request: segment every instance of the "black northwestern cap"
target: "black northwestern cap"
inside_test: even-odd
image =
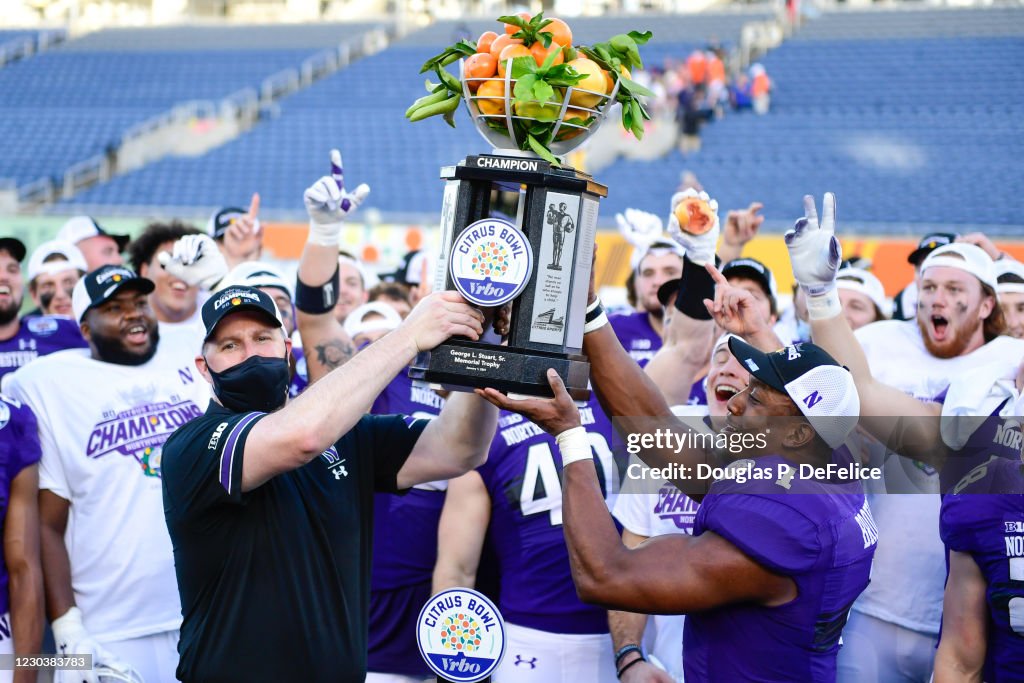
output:
[[[244,310],[252,310],[263,314],[275,327],[283,327],[279,312],[272,298],[261,290],[247,286],[231,286],[217,292],[203,304],[201,315],[205,330],[204,341],[209,339],[213,334],[217,326],[224,318],[233,313]]]
[[[758,283],[762,288],[767,296],[774,300],[777,300],[777,289],[774,277],[770,269],[764,264],[754,258],[740,258],[731,261],[721,268],[722,275],[727,279],[731,277],[742,277],[750,279]]]
[[[208,234],[215,240],[222,240],[229,227],[237,220],[248,214],[247,210],[237,207],[228,207],[222,209],[213,215],[208,222],[207,229]]]
[[[139,276],[133,271],[123,266],[113,265],[105,265],[87,274],[78,280],[72,292],[72,307],[77,321],[81,322],[87,311],[107,301],[124,288],[131,288],[145,294],[152,292],[156,285],[150,280]]]
[[[8,252],[19,263],[25,258],[27,251],[25,244],[19,239],[12,237],[0,237],[0,250]]]
[[[954,233],[932,233],[925,236],[919,243],[917,248],[908,257],[908,263],[917,266],[934,250],[939,247],[952,243],[957,239],[958,235]]]

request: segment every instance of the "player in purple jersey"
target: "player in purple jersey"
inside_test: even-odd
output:
[[[499,426],[485,465],[451,482],[439,532],[438,562],[434,577],[434,592],[457,586],[473,586],[486,534],[493,540],[501,584],[497,604],[505,620],[508,638],[504,660],[494,675],[495,682],[556,683],[582,681],[615,683],[615,674],[606,610],[580,602],[573,584],[562,528],[562,498],[559,478],[560,458],[553,438],[535,424],[512,412],[499,414]],[[615,475],[610,446],[611,423],[594,400],[579,410],[589,450],[596,457],[605,493],[610,493]]]
[[[0,546],[0,654],[32,655],[40,651],[43,627],[43,583],[39,554],[39,523],[36,499],[38,492],[38,462],[41,456],[36,419],[31,410],[15,399],[0,394],[0,527],[3,531]],[[0,682],[31,683],[37,679],[34,671],[22,670],[15,674],[8,670],[0,672]]]
[[[74,321],[56,317],[45,316],[28,318],[21,318],[19,314],[24,296],[24,283],[21,265],[26,253],[25,245],[14,237],[0,238],[0,378],[18,369],[38,357],[69,348],[84,348],[86,343]]]
[[[444,487],[437,482],[414,487],[404,494],[376,493],[374,497],[374,541],[369,615],[368,682],[421,681],[431,676],[430,670],[418,653],[415,624],[421,609],[432,594],[431,581],[437,556],[438,526],[445,497]],[[400,372],[388,385],[375,401],[369,413],[376,415],[400,414],[429,419],[437,416],[446,400],[424,383],[412,381],[406,372]]]

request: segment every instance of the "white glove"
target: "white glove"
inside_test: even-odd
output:
[[[168,273],[192,286],[198,285],[210,291],[227,273],[228,269],[226,261],[215,241],[207,235],[198,235],[186,235],[175,242],[171,253],[163,252],[158,253],[158,260]]]
[[[339,150],[335,149],[331,151],[331,175],[322,177],[304,192],[303,198],[310,220],[310,231],[308,241],[315,244],[337,247],[342,227],[347,216],[356,209],[370,192],[369,185],[361,184],[351,193],[345,191],[341,155]]]
[[[639,251],[646,251],[652,243],[658,239],[663,234],[663,223],[660,217],[652,213],[636,209],[629,208],[623,213],[619,213],[615,216],[619,231],[630,245]]]
[[[807,194],[804,198],[804,217],[797,220],[794,228],[786,232],[785,241],[790,257],[794,278],[810,297],[821,297],[836,289],[836,275],[842,260],[841,246],[834,233],[835,229],[836,203],[834,193],[825,193],[823,201],[823,210],[822,219],[819,224],[814,198]]]
[[[675,193],[671,199],[668,223],[668,233],[685,250],[687,258],[692,262],[701,266],[714,262],[716,250],[720,232],[720,222],[718,214],[718,200],[711,199],[706,192],[691,188],[681,192]],[[688,198],[699,198],[708,204],[714,216],[713,228],[701,235],[693,235],[682,230],[676,217],[675,210],[679,203]]]
[[[64,670],[59,672],[60,681],[64,683],[99,683],[99,675],[96,670],[102,666],[128,677],[139,677],[130,665],[103,648],[86,630],[82,622],[82,614],[79,608],[73,606],[64,615],[53,621],[52,626],[57,652],[60,656],[83,655],[92,654],[93,670],[74,671]]]

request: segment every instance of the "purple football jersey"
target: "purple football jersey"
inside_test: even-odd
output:
[[[634,312],[626,314],[614,315],[608,319],[619,341],[630,356],[642,367],[646,366],[662,346],[662,339],[650,324],[648,314],[640,312]],[[707,405],[706,389],[702,378],[693,383],[687,405]]]
[[[983,680],[992,683],[1005,683],[1020,681],[1024,666],[1024,494],[985,495],[960,493],[944,496],[940,515],[940,535],[948,550],[969,554],[978,566],[986,582],[986,599],[988,615],[988,637]],[[1000,464],[1015,466],[1019,477],[1021,464],[998,458]]]
[[[84,348],[88,346],[81,334],[79,327],[70,319],[54,316],[42,316],[21,319],[17,334],[13,337],[0,342],[0,377],[16,370],[38,357],[71,348]]]
[[[295,373],[290,382],[289,387],[289,398],[296,398],[308,385],[308,371],[303,349],[293,347],[292,354],[295,359]]]
[[[28,407],[13,399],[0,394],[0,529],[3,529],[9,503],[12,482],[23,469],[39,461],[41,454],[36,418]],[[3,550],[3,543],[0,541],[0,615],[8,613],[10,605],[8,589],[9,577]]]
[[[1000,416],[1005,401],[973,431],[963,446],[948,457],[943,465],[940,477],[942,493],[958,493],[1015,494],[1024,493],[1024,476],[1021,471],[1021,453],[1024,446],[1024,436],[1018,416]],[[970,417],[955,417],[958,426],[969,428]]]
[[[608,633],[607,612],[595,606],[583,604],[579,599],[572,579],[562,525],[561,457],[554,439],[520,415],[501,411],[498,428],[486,463],[478,469],[491,499],[491,517],[488,534],[492,538],[501,581],[498,606],[507,622],[552,633],[591,634]],[[595,398],[579,411],[597,461],[597,468],[606,492],[615,467],[610,446],[612,427]]]
[[[798,596],[789,603],[771,608],[751,603],[739,603],[688,615],[684,628],[685,678],[691,683],[748,681],[810,683],[835,682],[840,636],[852,603],[867,585],[878,534],[859,482],[833,484],[802,478],[769,478],[739,482],[733,478],[714,482],[698,510],[694,530],[695,537],[709,530],[723,537],[766,569],[789,577],[797,584]],[[786,461],[776,455],[748,462],[770,474]]]
[[[413,488],[403,495],[376,493],[374,497],[374,534],[369,626],[368,671],[427,677],[431,672],[419,654],[416,642],[416,618],[431,594],[431,581],[437,554],[437,530],[445,495],[444,491]],[[437,417],[445,400],[424,384],[412,381],[403,370],[380,394],[371,409],[372,414],[402,414],[422,418]]]

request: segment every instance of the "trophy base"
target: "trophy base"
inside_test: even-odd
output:
[[[470,342],[464,343],[449,341],[429,351],[421,352],[410,366],[409,377],[440,385],[447,390],[470,391],[476,388],[494,388],[501,392],[549,398],[553,396],[545,372],[553,367],[561,378],[570,396],[577,401],[585,401],[590,397],[589,382],[589,363],[584,355],[552,353],[534,350],[514,349],[499,345]]]

